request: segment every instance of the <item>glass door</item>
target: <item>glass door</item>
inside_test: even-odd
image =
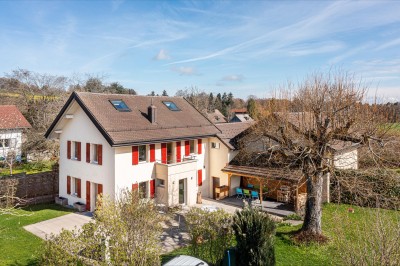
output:
[[[179,179],[179,204],[185,204],[185,179],[181,179],[180,181]]]

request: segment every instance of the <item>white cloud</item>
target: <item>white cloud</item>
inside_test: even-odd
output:
[[[238,75],[229,75],[222,78],[223,81],[232,81],[241,82],[244,78],[244,76],[240,74]]]
[[[156,60],[167,60],[171,59],[171,58],[166,50],[163,49],[162,48],[156,56],[155,55],[153,59]]]
[[[183,67],[174,67],[173,66],[172,71],[174,71],[178,73],[182,76],[185,76],[198,75],[198,74],[195,68],[191,67],[187,67],[181,66]]]

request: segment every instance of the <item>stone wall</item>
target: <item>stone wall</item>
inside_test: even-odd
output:
[[[9,197],[3,197],[1,204],[11,204],[10,200],[13,198],[18,198],[22,199],[23,204],[33,204],[49,202],[54,202],[55,196],[58,196],[58,171],[51,171],[47,172],[43,172],[34,174],[27,174],[23,173],[10,176],[4,176],[0,177],[0,196],[6,195]]]

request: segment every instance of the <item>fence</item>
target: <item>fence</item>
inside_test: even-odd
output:
[[[58,184],[58,170],[51,171],[32,174],[28,174],[24,173],[0,177],[0,195],[2,199],[0,205],[7,205],[12,204],[17,199],[22,199],[23,204],[32,204],[54,202],[55,196],[58,196],[59,185]]]

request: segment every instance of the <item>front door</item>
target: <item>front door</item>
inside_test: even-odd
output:
[[[185,192],[186,188],[185,187],[185,179],[181,179],[180,181],[179,179],[179,204],[185,204]]]

